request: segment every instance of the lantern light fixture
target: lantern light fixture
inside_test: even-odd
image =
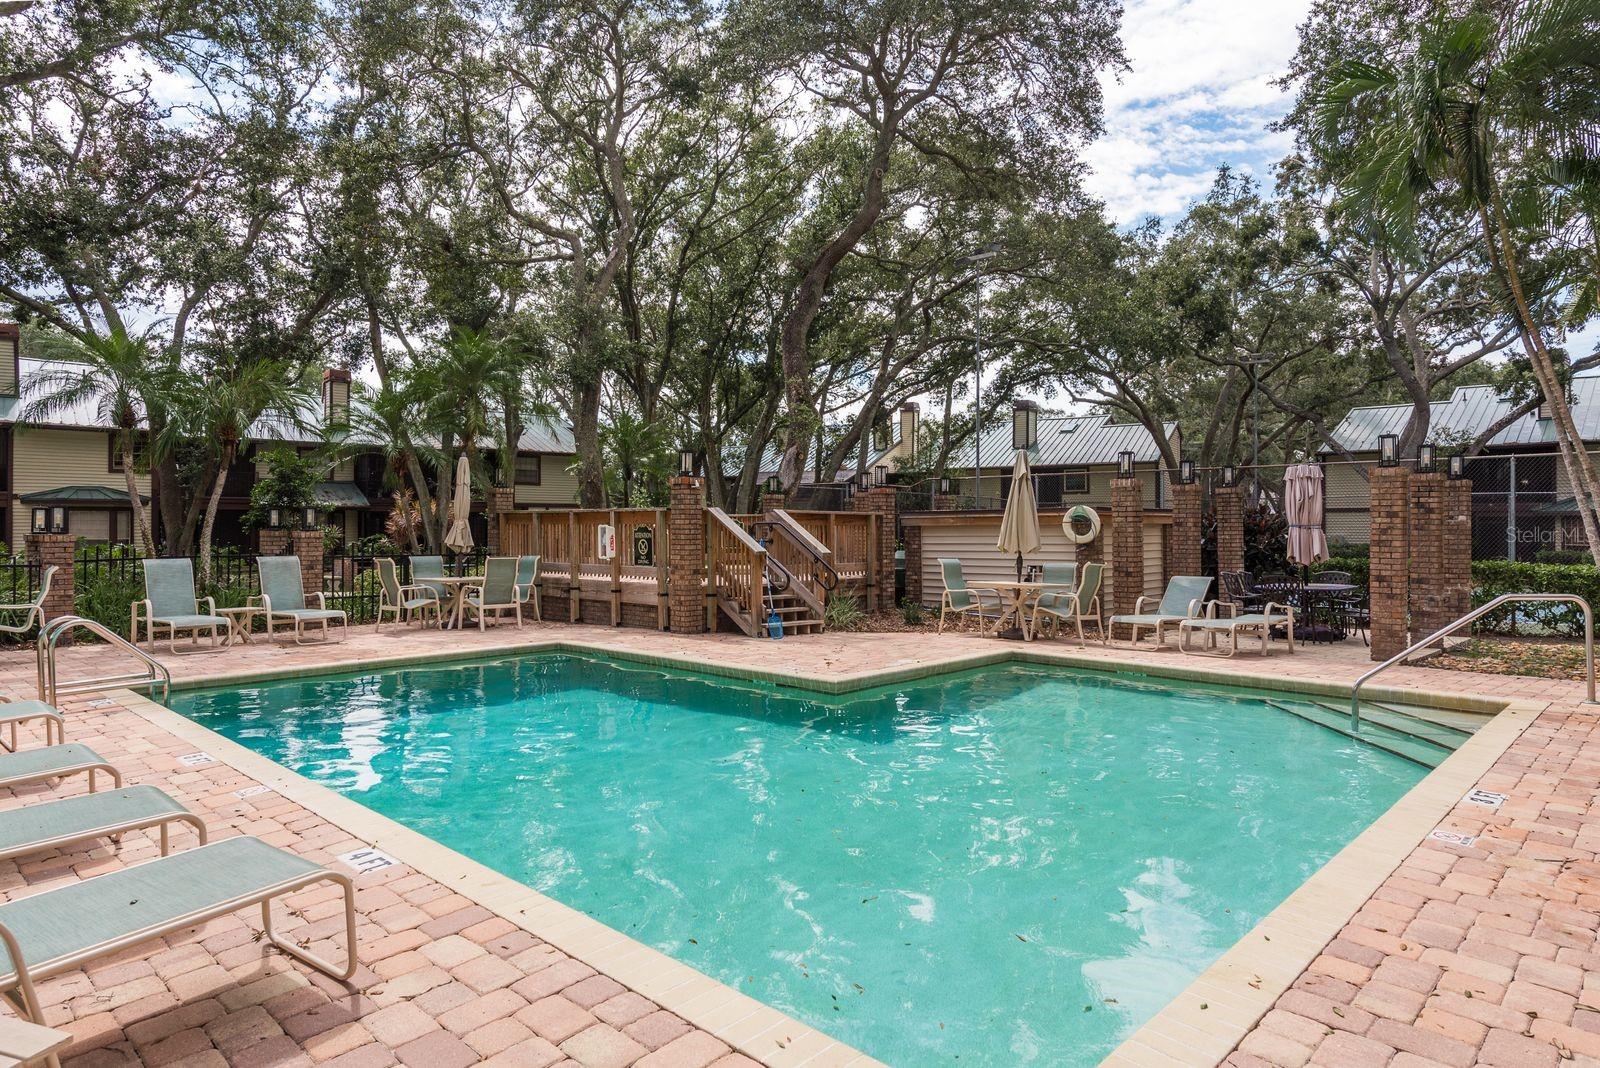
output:
[[[679,455],[680,461],[680,475],[686,477],[692,476],[694,472],[695,460],[695,454],[693,449],[689,448],[682,448]]]
[[[1134,468],[1134,452],[1125,450],[1118,454],[1118,477],[1124,479],[1133,478]]]
[[[949,495],[952,491],[952,480],[947,476],[938,479],[938,492],[942,495]]]
[[[874,467],[873,472],[873,481],[876,486],[886,486],[888,477],[889,469],[887,465],[879,464]]]
[[[774,495],[781,492],[781,483],[779,477],[775,474],[769,476],[766,480],[764,488],[764,492],[769,495]]]
[[[1418,473],[1433,473],[1436,469],[1436,446],[1430,443],[1426,443],[1420,446],[1418,454],[1417,469]]]
[[[1223,487],[1235,487],[1237,479],[1237,469],[1232,463],[1221,467],[1221,478]]]
[[[281,511],[278,507],[273,507],[268,510],[268,527],[274,529],[281,529],[284,525]]]
[[[1390,468],[1398,466],[1398,435],[1390,433],[1379,436],[1379,460],[1380,466]]]
[[[866,490],[870,488],[872,475],[870,470],[864,468],[856,473],[856,485],[859,490]]]
[[[1038,406],[1032,401],[1024,398],[1014,401],[1012,428],[1012,443],[1015,450],[1031,450],[1037,442]]]
[[[302,528],[305,530],[311,530],[316,529],[319,525],[318,509],[314,505],[305,507],[302,514]]]
[[[1447,462],[1448,477],[1452,480],[1459,480],[1465,477],[1465,463],[1466,459],[1464,455],[1458,453],[1450,456]]]
[[[1196,477],[1196,466],[1194,461],[1190,459],[1185,459],[1180,461],[1179,468],[1179,483],[1183,485],[1190,485],[1194,484]]]

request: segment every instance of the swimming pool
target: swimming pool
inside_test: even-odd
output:
[[[1249,692],[1166,687],[1149,681],[1020,665],[987,668],[834,697],[560,653],[175,693],[171,705],[198,722],[889,1063],[1095,1064],[1419,779],[1425,768],[1271,708]]]

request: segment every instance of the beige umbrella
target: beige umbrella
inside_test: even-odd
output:
[[[1323,475],[1319,465],[1306,463],[1289,466],[1285,473],[1285,509],[1288,526],[1288,557],[1294,563],[1305,566],[1327,559],[1328,549],[1324,530]]]
[[[451,522],[445,537],[445,546],[461,555],[473,551],[474,544],[468,521],[471,504],[471,478],[468,458],[464,452],[458,457],[451,510]]]
[[[1011,489],[1006,505],[997,542],[997,549],[1007,554],[1015,554],[1017,558],[1017,579],[1021,581],[1024,555],[1038,552],[1042,544],[1035,495],[1026,450],[1016,450]]]

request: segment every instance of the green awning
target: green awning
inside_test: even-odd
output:
[[[25,503],[81,506],[126,507],[129,503],[129,497],[125,490],[118,490],[102,486],[86,485],[68,485],[19,495],[18,500]],[[141,496],[141,501],[148,501],[147,497]]]
[[[323,482],[318,484],[314,492],[315,505],[323,509],[363,508],[370,506],[370,502],[366,495],[353,483],[343,482]]]

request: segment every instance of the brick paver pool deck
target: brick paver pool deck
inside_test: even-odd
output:
[[[512,922],[464,881],[457,887],[403,863],[358,877],[360,973],[349,985],[330,981],[261,944],[255,915],[242,913],[130,950],[40,985],[48,1023],[73,1033],[67,1064],[420,1066],[584,1064],[736,1068],[754,1063],[842,1065],[858,1055],[824,1041],[790,1050],[783,1027],[746,1035],[714,1013],[689,1020],[537,936],[538,924]],[[1330,918],[1344,925],[1227,1056],[1232,1065],[1600,1065],[1600,814],[1600,717],[1575,683],[1404,668],[1385,675],[1385,685],[1538,702],[1543,709],[1477,781],[1509,798],[1497,811],[1462,804],[1443,825],[1479,837],[1471,848],[1450,847],[1421,837],[1359,910]],[[676,636],[646,631],[550,624],[457,634],[357,628],[348,643],[326,646],[256,645],[163,657],[180,681],[347,667],[394,658],[443,658],[550,641],[687,661],[703,667],[783,673],[839,685],[868,676],[1004,655],[1018,647],[968,634],[818,635],[771,644],[736,636]],[[337,807],[307,805],[262,782],[259,762],[219,759],[191,768],[178,760],[196,745],[128,700],[68,700],[68,740],[87,743],[118,764],[130,782],[158,784],[207,819],[213,838],[249,833],[323,861],[368,844]],[[1159,651],[1039,641],[1028,652],[1113,667],[1176,666],[1218,675],[1270,675],[1278,684],[1348,684],[1370,664],[1358,643],[1226,660]],[[0,862],[0,893],[9,898],[151,858],[154,840],[134,833],[121,844]],[[339,955],[336,894],[315,889],[292,897],[285,932]],[[7,698],[34,697],[32,654],[0,653],[0,689]],[[81,778],[52,789],[0,792],[0,810],[84,790]],[[104,649],[75,648],[61,654],[62,677],[96,672]],[[1141,1062],[1193,1063],[1193,1058],[1144,1049]]]

